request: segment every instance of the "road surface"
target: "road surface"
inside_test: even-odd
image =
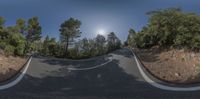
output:
[[[48,58],[39,58],[33,57],[31,61],[27,71],[25,75],[21,81],[13,87],[0,91],[0,99],[200,99],[200,91],[186,92],[167,91],[152,86],[144,80],[139,71],[135,60],[130,50],[126,49],[121,49],[110,54],[104,57],[99,57],[91,59],[84,61],[79,61],[67,60]],[[83,70],[70,70],[69,68],[75,68],[81,69],[93,67],[94,66],[99,66],[95,68]]]

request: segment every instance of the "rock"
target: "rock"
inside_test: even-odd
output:
[[[175,76],[179,77],[180,75],[180,73],[175,73]]]
[[[182,49],[180,50],[178,51],[180,52],[184,52],[186,50]]]
[[[198,65],[198,63],[196,64],[192,64],[192,66],[196,68],[197,66],[198,68],[200,67],[196,65]],[[195,70],[196,72],[196,69]]]
[[[192,57],[190,58],[194,58],[195,56],[195,54],[193,52],[190,56]]]
[[[186,61],[187,59],[185,54],[184,53],[181,57],[182,62],[183,61]]]
[[[190,54],[187,54],[187,60],[191,60],[194,59],[195,55],[194,53]]]
[[[175,57],[174,52],[173,50],[171,53],[171,56],[172,58]]]
[[[178,59],[177,58],[175,53],[177,52],[173,51],[171,53],[171,58],[174,60]]]
[[[183,62],[187,60],[185,58],[181,58],[182,63]]]

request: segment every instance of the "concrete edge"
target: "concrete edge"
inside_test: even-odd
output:
[[[14,77],[15,78],[11,80],[7,83],[0,85],[0,90],[3,90],[14,86],[21,81],[25,74],[28,69],[29,65],[31,61],[32,57],[31,56],[25,65],[26,66],[22,68],[24,69],[20,70],[22,71],[17,74],[18,76]],[[20,75],[18,75],[18,74],[19,74]]]
[[[169,86],[165,84],[158,83],[152,79],[148,76],[147,75],[143,69],[142,68],[141,64],[137,58],[135,54],[132,50],[133,49],[129,49],[132,53],[136,62],[138,69],[140,73],[146,82],[153,86],[154,87],[164,90],[171,91],[199,91],[200,90],[200,86],[185,87],[179,87],[173,86]]]

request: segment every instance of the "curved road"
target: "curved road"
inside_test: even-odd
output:
[[[139,71],[135,60],[131,52],[127,49],[121,49],[110,54],[113,60],[105,64],[104,63],[110,60],[109,58],[105,58],[99,57],[98,59],[78,62],[61,60],[59,59],[37,58],[33,58],[25,75],[21,81],[13,87],[0,91],[0,99],[157,99],[198,99],[200,96],[200,91],[186,92],[167,91],[156,88],[152,86],[144,80]],[[88,70],[71,70],[67,68],[87,68],[93,66],[99,65],[99,64],[104,64],[101,66],[100,67]]]

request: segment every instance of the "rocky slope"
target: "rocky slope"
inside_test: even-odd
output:
[[[200,82],[200,53],[190,52],[184,50],[170,49],[161,49],[157,47],[154,47],[150,49],[134,49],[134,50],[140,58],[145,66],[145,68],[149,70],[153,75],[163,80],[175,83],[191,83]]]

